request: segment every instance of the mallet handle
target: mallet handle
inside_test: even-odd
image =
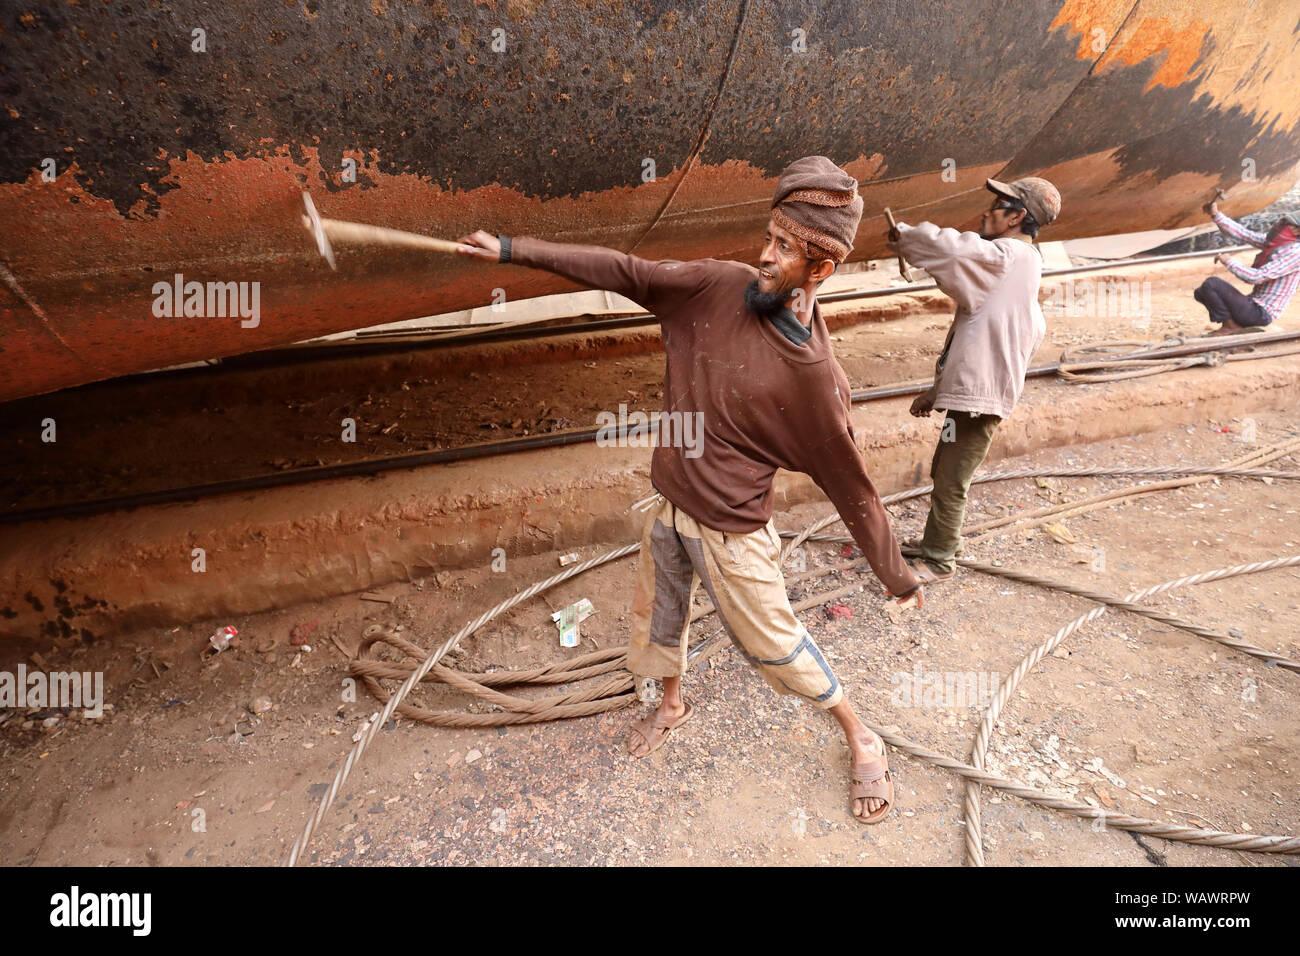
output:
[[[461,247],[458,243],[419,234],[383,227],[345,221],[321,218],[321,225],[327,237],[333,242],[349,242],[422,248],[455,254]]]

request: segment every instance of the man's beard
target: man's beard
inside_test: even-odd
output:
[[[793,296],[793,290],[782,292],[762,292],[759,287],[759,279],[754,279],[746,287],[744,291],[744,297],[746,305],[761,316],[769,317],[778,315],[787,310],[789,301]]]

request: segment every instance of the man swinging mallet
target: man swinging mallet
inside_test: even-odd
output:
[[[652,261],[601,247],[562,244],[476,232],[459,240],[473,256],[550,270],[586,286],[618,292],[647,308],[659,320],[666,357],[664,413],[699,416],[702,446],[685,449],[662,429],[652,459],[651,480],[660,497],[644,529],[633,609],[634,625],[628,656],[629,671],[663,680],[664,696],[658,709],[633,724],[627,739],[630,754],[644,758],[693,715],[693,706],[682,697],[692,596],[702,582],[732,640],[776,692],[795,695],[832,714],[843,729],[851,754],[851,807],[857,821],[876,824],[894,804],[894,790],[882,742],[856,715],[818,645],[792,612],[778,563],[781,544],[772,518],[777,468],[808,473],[832,501],[870,565],[901,607],[920,605],[920,581],[903,559],[849,423],[850,384],[834,357],[814,292],[851,251],[863,208],[855,179],[823,156],[809,156],[792,163],[780,176],[757,269],[740,262],[709,259]]]

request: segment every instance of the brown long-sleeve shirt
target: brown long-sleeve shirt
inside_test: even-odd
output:
[[[652,261],[601,247],[553,243],[521,236],[510,241],[509,262],[555,272],[583,285],[620,293],[655,314],[661,326],[666,358],[664,413],[700,413],[702,439],[696,447],[661,440],[652,455],[651,482],[658,491],[705,526],[721,531],[748,533],[762,528],[774,509],[773,479],[777,468],[809,474],[831,500],[877,576],[895,596],[912,591],[920,582],[903,559],[883,506],[855,442],[849,416],[850,390],[846,376],[831,352],[829,334],[815,303],[809,340],[797,346],[745,305],[744,290],[758,271],[743,263],[710,259]]]

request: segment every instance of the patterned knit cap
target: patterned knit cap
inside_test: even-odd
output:
[[[858,192],[856,179],[824,156],[808,156],[794,161],[781,174],[772,203],[772,220],[802,241],[807,258],[820,259],[830,258],[839,264],[851,253],[864,204]]]

